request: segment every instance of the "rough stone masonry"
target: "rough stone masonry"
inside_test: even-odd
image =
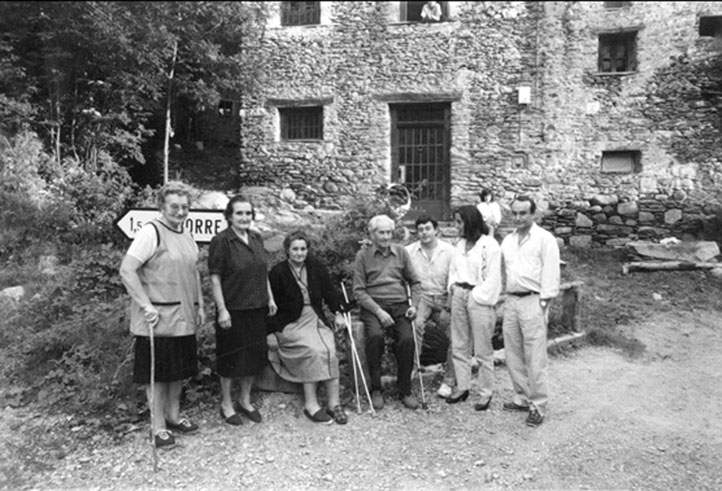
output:
[[[397,104],[444,104],[449,110],[448,178],[448,210],[460,204],[475,203],[481,186],[492,188],[504,203],[520,193],[535,195],[544,213],[543,224],[568,244],[584,246],[594,241],[616,246],[637,238],[698,235],[703,218],[720,210],[722,176],[719,96],[722,92],[721,41],[714,24],[722,14],[722,2],[442,2],[446,14],[440,23],[423,23],[403,18],[415,2],[319,2],[319,19],[307,25],[285,25],[281,13],[284,2],[257,2],[263,36],[243,40],[259,61],[263,81],[241,98],[241,160],[238,167],[243,183],[268,187],[296,209],[336,209],[371,187],[398,180],[390,106]],[[288,107],[322,107],[322,138],[301,141],[282,138],[280,111]],[[530,92],[529,101],[520,103],[520,87]],[[621,64],[609,72],[608,57]]]

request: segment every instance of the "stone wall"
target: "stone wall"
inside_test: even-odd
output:
[[[475,201],[480,186],[490,186],[506,204],[520,192],[535,196],[543,212],[542,223],[568,242],[579,246],[593,241],[615,245],[631,238],[693,234],[698,232],[700,221],[720,205],[720,122],[714,88],[719,81],[721,39],[698,37],[698,15],[722,15],[722,4],[715,2],[634,2],[624,9],[605,9],[602,2],[449,2],[450,21],[432,24],[398,22],[398,2],[323,2],[320,26],[279,27],[279,2],[263,2],[269,16],[263,39],[248,40],[249,49],[258,50],[265,62],[262,91],[245,95],[242,101],[241,157],[240,172],[243,183],[274,188],[296,209],[338,209],[347,200],[391,179],[389,102],[446,101],[451,103],[451,207]],[[622,74],[597,73],[598,33],[637,28],[637,70]],[[280,142],[277,106],[324,105],[324,140],[319,142]],[[637,170],[622,175],[601,171],[602,151],[633,150],[641,154]],[[531,105],[518,104],[517,89],[521,84],[531,88]]]

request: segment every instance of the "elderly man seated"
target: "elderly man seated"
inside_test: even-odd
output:
[[[412,264],[409,254],[403,246],[392,243],[392,237],[395,226],[394,221],[386,215],[376,215],[369,221],[368,228],[371,245],[357,253],[355,261],[353,289],[354,296],[360,307],[360,316],[365,328],[366,342],[366,353],[371,382],[372,404],[375,409],[381,409],[384,404],[381,381],[381,363],[384,350],[384,329],[392,329],[394,344],[394,353],[398,364],[397,384],[401,401],[408,409],[417,409],[419,405],[418,401],[411,393],[411,380],[415,346],[411,322],[416,315],[421,282]],[[407,284],[411,287],[411,307],[407,295]]]

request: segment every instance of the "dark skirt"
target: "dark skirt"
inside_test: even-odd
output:
[[[198,368],[197,346],[195,335],[175,337],[154,337],[155,359],[155,382],[170,382],[183,380],[196,376]],[[150,346],[150,339],[146,336],[136,336],[134,348],[134,367],[133,382],[145,385],[150,384],[150,369],[151,365]]]
[[[259,309],[243,310],[230,310],[231,326],[228,330],[219,327],[217,320],[215,325],[216,341],[217,372],[220,376],[226,378],[235,378],[256,375],[260,373],[266,365],[267,347],[266,317],[268,309],[264,307]]]

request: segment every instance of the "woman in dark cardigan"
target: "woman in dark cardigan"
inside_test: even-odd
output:
[[[326,424],[332,423],[345,424],[348,418],[339,400],[339,371],[333,329],[323,311],[323,302],[335,315],[335,327],[342,327],[344,320],[340,308],[339,296],[332,283],[326,266],[318,260],[308,257],[309,239],[302,231],[290,233],[284,240],[284,246],[288,259],[274,266],[268,276],[278,309],[277,315],[269,319],[269,327],[274,331],[278,341],[278,351],[269,351],[269,359],[276,372],[285,380],[303,384],[304,400],[304,414],[313,422]],[[329,403],[325,409],[320,406],[316,393],[319,381],[324,383]]]

